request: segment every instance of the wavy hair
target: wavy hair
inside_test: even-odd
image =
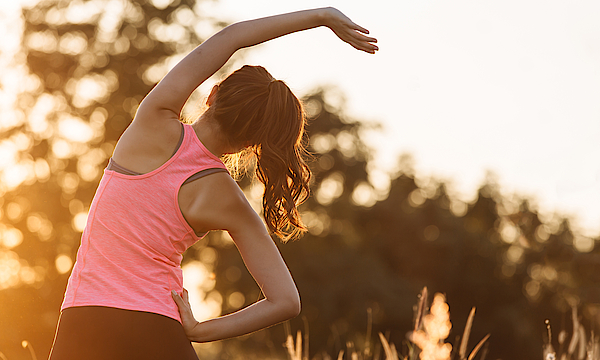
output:
[[[263,67],[246,65],[232,73],[218,85],[213,102],[207,110],[231,145],[245,147],[245,150],[226,159],[233,173],[238,173],[240,162],[235,160],[246,159],[255,154],[256,164],[255,175],[265,185],[262,204],[264,219],[269,230],[284,241],[299,237],[306,229],[301,220],[297,207],[309,197],[310,170],[304,159],[307,153],[304,144],[304,130],[306,119],[301,103],[284,82],[273,78]]]

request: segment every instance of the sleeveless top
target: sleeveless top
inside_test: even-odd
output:
[[[183,137],[181,145],[170,159],[158,168],[146,174],[128,175],[112,170],[110,166],[105,171],[93,199],[73,270],[69,279],[61,309],[78,306],[103,306],[156,313],[181,321],[177,307],[170,294],[171,289],[182,294],[183,277],[180,265],[185,250],[200,239],[184,218],[178,204],[178,195],[181,185],[194,174],[209,169],[227,171],[225,165],[201,143],[190,125],[183,125]]]

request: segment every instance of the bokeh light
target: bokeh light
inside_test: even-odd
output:
[[[69,255],[63,254],[61,254],[56,257],[55,262],[55,267],[59,274],[67,274],[71,269],[73,265],[73,262]]]

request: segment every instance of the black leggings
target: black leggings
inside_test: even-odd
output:
[[[182,326],[178,321],[162,315],[147,312],[126,310],[108,307],[95,306],[70,307],[61,312],[52,350],[50,354],[50,360],[76,360],[80,359],[91,360],[136,360],[198,360],[196,353],[186,336]]]

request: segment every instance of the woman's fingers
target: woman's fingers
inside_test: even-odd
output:
[[[183,293],[183,297],[178,294],[172,289],[171,294],[178,308],[180,314],[182,325],[186,334],[191,340],[191,335],[195,327],[198,323],[195,319],[192,312],[191,308],[189,304],[188,292],[184,288]]]
[[[370,42],[376,43],[377,41],[377,39],[376,38],[367,36],[357,32],[353,32],[355,33],[353,35],[358,39],[362,41],[368,42],[372,43]]]
[[[189,295],[188,291],[184,288],[183,289],[183,299],[188,305],[189,303]]]
[[[171,290],[171,293],[172,297],[180,309],[185,306],[185,304],[182,298],[173,290]]]
[[[365,28],[364,28],[357,24],[353,22],[352,23],[352,29],[366,34],[369,34],[369,30]]]
[[[369,30],[355,23],[337,9],[330,7],[327,11],[329,18],[327,26],[332,29],[340,39],[348,43],[356,49],[370,53],[373,53],[379,49],[377,45],[372,44],[377,42],[376,38],[366,35],[370,33]]]
[[[351,32],[337,33],[340,38],[358,50],[367,51],[365,52],[373,53],[379,49],[377,45],[373,44],[373,43],[377,42],[377,39],[372,37],[368,37],[357,32],[352,30]]]

